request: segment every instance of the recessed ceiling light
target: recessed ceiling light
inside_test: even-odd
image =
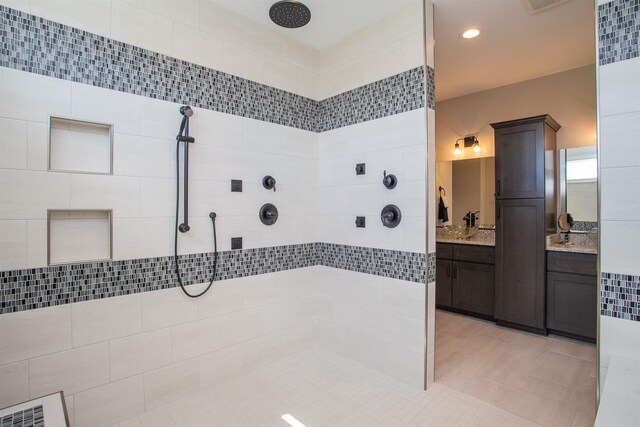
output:
[[[476,37],[480,35],[480,30],[475,28],[470,28],[462,33],[461,36],[463,38],[467,39],[471,39]]]

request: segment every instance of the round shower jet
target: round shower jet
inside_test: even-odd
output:
[[[310,22],[311,17],[311,13],[308,7],[302,3],[294,0],[281,0],[272,5],[269,11],[269,16],[274,23],[282,27],[291,29],[303,27]]]

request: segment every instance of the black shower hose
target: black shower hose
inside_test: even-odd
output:
[[[183,282],[179,268],[178,253],[178,244],[179,200],[180,187],[179,160],[179,155],[180,141],[178,141],[176,147],[176,205],[174,247],[174,254],[175,270],[178,280],[178,282],[183,292],[190,298],[196,298],[205,294],[211,287],[214,281],[216,273],[218,256],[217,245],[216,225],[215,222],[216,215],[213,211],[209,214],[212,222],[214,242],[214,248],[213,271],[208,286],[201,292],[197,294],[191,294],[187,291]],[[180,134],[182,134],[183,129],[181,128]]]

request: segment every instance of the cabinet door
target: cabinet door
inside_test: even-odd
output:
[[[547,275],[547,327],[556,331],[582,336],[595,340],[596,336],[597,302],[597,281],[595,276],[588,276],[573,274],[550,272]]]
[[[436,306],[451,307],[452,303],[452,262],[448,260],[436,259]]]
[[[525,198],[545,198],[545,164],[544,123],[540,122],[495,129],[495,136],[496,198],[502,199]]]
[[[544,309],[545,305],[545,248],[544,199],[517,199],[515,200],[500,200],[496,202],[496,284],[495,315],[496,319],[540,330],[545,327]]]
[[[455,261],[453,267],[453,280],[452,299],[453,307],[459,309],[494,317],[494,297],[495,277],[493,265],[467,262]]]

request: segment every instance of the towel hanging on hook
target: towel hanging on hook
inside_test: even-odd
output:
[[[448,215],[448,201],[446,198],[446,192],[444,188],[440,185],[439,190],[440,196],[438,206],[438,218],[442,223],[449,222]]]

